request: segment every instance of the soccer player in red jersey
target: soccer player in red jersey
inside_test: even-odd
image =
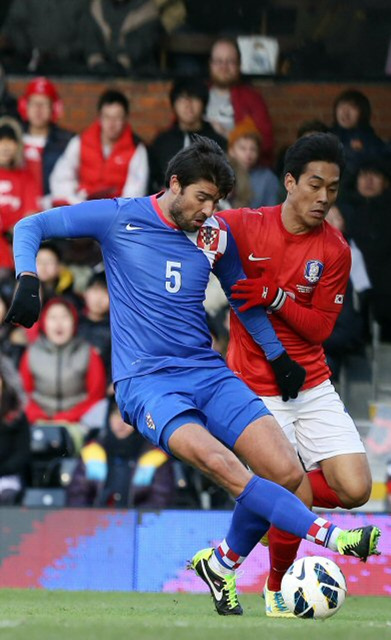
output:
[[[258,304],[268,308],[273,326],[289,355],[306,368],[306,380],[296,399],[281,398],[269,365],[264,355],[235,315],[231,314],[230,342],[227,356],[229,365],[263,400],[295,447],[308,473],[297,493],[309,505],[326,508],[352,508],[362,505],[369,499],[371,488],[371,475],[364,448],[356,428],[329,379],[330,375],[322,345],[331,333],[342,307],[351,265],[350,249],[342,235],[325,221],[326,214],[336,201],[343,162],[342,147],[332,134],[319,133],[300,139],[287,151],[284,172],[287,195],[282,205],[251,210],[246,209],[227,211],[220,214],[228,224],[236,241],[248,280],[239,282],[233,287],[234,297],[243,299],[242,311]],[[280,591],[281,579],[295,557],[300,542],[298,538],[272,527],[269,531],[270,572],[264,590],[267,616],[278,617],[289,615]]]

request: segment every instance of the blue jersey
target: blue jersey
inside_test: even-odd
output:
[[[111,324],[113,381],[146,374],[167,367],[224,366],[224,361],[212,348],[203,303],[211,269],[217,275],[229,299],[231,286],[238,278],[245,278],[234,239],[224,222],[215,217],[208,219],[200,229],[193,233],[184,232],[167,221],[161,211],[156,196],[140,198],[91,201],[76,205],[57,208],[25,218],[16,224],[14,236],[14,253],[17,276],[23,271],[36,272],[36,255],[42,240],[55,237],[92,237],[98,241],[102,250],[110,298],[110,320]],[[263,348],[268,359],[273,359],[282,353],[283,349],[263,309],[257,308],[241,314],[240,318],[257,343]],[[241,304],[237,301],[230,301],[233,306]]]

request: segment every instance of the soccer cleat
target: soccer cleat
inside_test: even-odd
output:
[[[238,601],[236,590],[236,577],[234,573],[232,575],[220,576],[210,569],[208,561],[214,552],[214,548],[208,548],[199,551],[192,559],[187,568],[194,570],[199,577],[206,583],[210,590],[213,601],[217,612],[221,615],[243,615],[243,610]]]
[[[265,611],[267,617],[282,618],[295,618],[294,614],[290,611],[286,605],[281,591],[277,591],[275,592],[268,589],[266,580],[263,592],[263,594],[265,601]]]
[[[376,526],[367,526],[350,530],[342,531],[336,541],[338,551],[342,555],[354,556],[360,558],[365,563],[369,555],[380,555],[380,553],[377,549],[377,545],[381,532]]]

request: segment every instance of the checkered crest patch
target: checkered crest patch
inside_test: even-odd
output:
[[[205,226],[200,229],[197,240],[197,246],[202,249],[210,251],[216,251],[218,247],[219,237],[219,230],[213,228],[209,226]]]

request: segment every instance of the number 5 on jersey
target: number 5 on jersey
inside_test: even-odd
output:
[[[174,294],[180,290],[182,282],[182,278],[180,270],[182,266],[182,262],[168,261],[166,263],[166,280],[165,287],[168,292]]]

